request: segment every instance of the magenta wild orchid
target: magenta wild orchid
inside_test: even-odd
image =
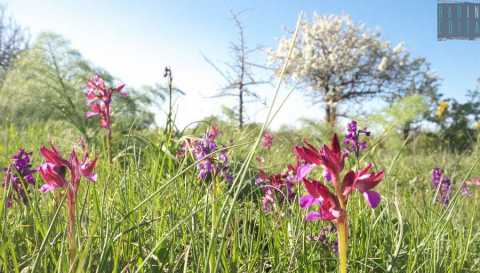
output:
[[[338,239],[339,269],[341,273],[347,272],[348,223],[348,214],[347,205],[350,194],[356,190],[362,194],[368,206],[375,209],[379,204],[381,199],[381,195],[373,189],[384,179],[384,171],[372,171],[374,165],[368,164],[360,170],[345,169],[345,160],[348,155],[346,151],[341,149],[338,137],[335,133],[329,145],[324,145],[319,149],[305,141],[304,146],[298,146],[293,148],[298,160],[297,180],[303,181],[307,194],[300,198],[300,207],[308,209],[314,206],[319,209],[309,212],[305,218],[306,221],[314,221],[318,220],[329,221],[336,224]],[[355,129],[350,123],[348,136],[350,140],[345,142],[353,147],[357,160],[359,151],[367,144],[360,144],[355,136]],[[324,175],[324,179],[328,184],[322,182],[308,176],[317,165],[323,167]]]
[[[80,183],[82,177],[85,177],[89,182],[97,182],[97,176],[94,172],[96,164],[96,158],[92,160],[90,159],[86,148],[84,147],[83,157],[79,158],[74,148],[68,159],[64,159],[57,149],[52,144],[51,148],[41,147],[40,152],[45,161],[39,168],[39,172],[41,176],[46,183],[41,186],[40,191],[45,193],[54,190],[63,189],[66,196],[68,219],[67,235],[69,240],[69,254],[72,263],[76,252],[75,230],[76,216],[76,205],[77,195]]]
[[[296,167],[289,165],[287,171],[280,173],[269,175],[265,171],[261,170],[257,176],[255,184],[261,188],[263,194],[262,203],[262,207],[264,212],[268,212],[272,211],[273,207],[279,202],[286,202],[293,201],[296,196],[294,189],[296,182]]]
[[[268,150],[272,147],[273,141],[273,134],[267,131],[263,134],[261,142],[261,144],[264,149]]]
[[[111,146],[112,130],[111,128],[112,124],[111,117],[112,111],[111,106],[112,98],[113,94],[117,93],[123,96],[129,96],[126,92],[122,91],[126,84],[122,84],[116,87],[112,88],[107,87],[104,80],[97,74],[87,82],[87,91],[86,95],[87,99],[87,104],[90,109],[85,115],[87,119],[93,117],[98,116],[101,127],[107,130],[107,145],[109,162],[112,162]]]
[[[110,132],[111,128],[111,105],[112,97],[114,93],[118,93],[124,96],[128,94],[122,91],[126,84],[122,84],[114,88],[107,88],[104,80],[97,74],[87,82],[87,91],[86,95],[87,99],[87,104],[90,108],[90,111],[85,114],[88,119],[95,116],[99,116],[100,126],[106,129]]]

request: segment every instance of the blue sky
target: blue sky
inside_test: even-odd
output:
[[[203,60],[202,53],[218,63],[228,60],[228,46],[230,41],[235,39],[236,30],[229,17],[229,11],[249,10],[242,16],[246,29],[247,41],[251,46],[260,45],[275,48],[276,41],[285,34],[284,28],[293,28],[299,11],[309,14],[315,11],[320,14],[350,14],[354,21],[365,23],[368,28],[380,31],[385,39],[395,44],[403,41],[413,55],[426,57],[432,65],[433,71],[442,78],[441,92],[448,96],[463,100],[466,90],[473,89],[480,74],[480,41],[436,41],[436,0],[337,0],[285,1],[273,0],[255,1],[251,0],[223,1],[218,0],[174,1],[129,1],[125,0],[109,1],[77,1],[71,0],[59,1],[47,0],[39,1],[15,0],[2,2],[7,5],[9,13],[21,24],[29,28],[33,36],[42,31],[53,31],[63,35],[89,60],[106,69],[129,85],[138,86],[162,81],[162,70],[167,64],[173,68],[176,85],[189,94],[178,102],[178,121],[181,126],[207,115],[220,113],[221,105],[231,105],[232,101],[225,99],[209,99],[223,84],[222,78]],[[323,112],[320,106],[313,106],[298,93],[290,98],[274,123],[275,128],[281,124],[294,124],[299,117],[322,118]],[[262,121],[266,111],[261,105],[248,105],[250,120]],[[268,100],[273,94],[273,88],[266,86],[257,91]]]

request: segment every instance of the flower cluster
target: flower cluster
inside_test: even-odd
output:
[[[68,218],[68,224],[67,235],[69,242],[69,247],[70,259],[74,260],[76,249],[75,229],[76,217],[76,201],[79,184],[82,176],[92,182],[96,182],[97,177],[94,171],[96,164],[96,157],[94,160],[90,160],[85,147],[83,147],[85,151],[81,161],[79,159],[75,149],[73,149],[68,160],[63,158],[57,149],[53,146],[49,149],[45,147],[41,147],[40,152],[45,161],[39,168],[40,175],[46,183],[40,187],[40,191],[47,192],[57,189],[65,189]],[[67,177],[67,170],[69,173],[69,177]]]
[[[87,86],[87,91],[86,95],[87,99],[87,104],[90,108],[90,111],[86,113],[86,117],[90,118],[94,116],[99,116],[100,122],[101,127],[106,129],[110,131],[111,127],[111,102],[113,93],[118,93],[124,96],[127,96],[127,93],[121,91],[125,85],[123,84],[118,86],[114,88],[107,88],[103,79],[97,74],[93,78],[88,81]]]
[[[361,151],[367,148],[367,141],[363,140],[362,142],[361,137],[361,135],[368,137],[370,136],[370,131],[367,130],[367,128],[362,129],[358,129],[357,122],[354,120],[347,125],[347,135],[345,136],[344,143],[346,145],[346,149],[347,149],[346,153],[354,153],[356,157],[358,157],[360,152]]]
[[[272,147],[273,141],[273,135],[269,132],[265,132],[262,137],[262,141],[261,143],[263,148],[268,150],[269,149]]]
[[[437,167],[432,170],[432,185],[436,192],[437,198],[437,200],[441,203],[445,205],[448,205],[450,200],[451,192],[452,192],[451,187],[452,184],[450,178],[444,175],[442,170],[441,169]]]
[[[441,168],[436,167],[432,171],[432,187],[435,189],[437,201],[446,206],[449,204],[451,198],[452,190],[452,182],[450,178],[446,176]],[[460,193],[462,196],[469,197],[473,195],[471,188],[474,186],[480,186],[480,180],[477,178],[472,178],[463,182],[460,186]]]
[[[256,185],[260,187],[263,193],[262,204],[263,210],[267,212],[271,211],[272,207],[275,203],[275,201],[292,201],[295,197],[295,193],[293,189],[295,184],[296,180],[295,176],[296,168],[289,164],[287,172],[270,175],[268,175],[261,169],[256,179]]]
[[[73,149],[68,160],[64,159],[55,147],[53,146],[49,149],[45,147],[41,147],[40,152],[45,161],[39,168],[39,172],[46,184],[41,186],[40,191],[46,192],[60,188],[66,188],[71,196],[75,197],[78,190],[78,186],[82,176],[86,178],[92,182],[96,182],[97,176],[93,171],[96,165],[96,159],[90,161],[88,157],[88,152],[85,152],[83,157],[80,161],[74,148]],[[68,169],[70,176],[67,180],[66,173]]]
[[[480,187],[480,177],[473,177],[466,181],[466,184],[470,186],[476,186]]]
[[[301,161],[299,170],[297,174],[297,178],[302,180],[308,194],[299,199],[301,208],[309,208],[314,205],[318,205],[319,209],[308,214],[305,219],[309,221],[319,220],[336,221],[345,215],[345,209],[350,193],[356,190],[362,193],[368,205],[372,208],[376,208],[381,200],[380,194],[372,190],[384,179],[384,171],[371,172],[373,165],[369,164],[365,167],[357,171],[349,170],[341,179],[341,174],[344,170],[344,163],[346,155],[341,149],[338,138],[335,134],[330,145],[324,145],[321,149],[317,149],[312,145],[305,141],[305,146],[297,146],[294,150],[297,156]],[[331,176],[331,181],[336,193],[332,193],[327,186],[319,181],[307,178],[308,173],[316,166],[322,166]]]
[[[233,177],[230,172],[229,161],[226,147],[219,148],[216,142],[217,137],[219,132],[217,126],[212,126],[201,139],[187,139],[182,145],[181,149],[177,152],[177,156],[184,156],[187,151],[191,151],[195,160],[198,161],[196,166],[199,178],[205,180],[210,176],[214,176],[221,175],[228,182],[233,182]]]
[[[30,159],[31,153],[26,152],[24,149],[20,149],[19,151],[12,156],[12,161],[10,165],[5,169],[5,174],[4,178],[3,185],[5,189],[11,187],[8,195],[6,201],[6,207],[12,207],[12,201],[15,200],[20,203],[20,202],[26,205],[28,202],[27,193],[27,189],[26,187],[28,184],[33,185],[35,184],[35,179],[33,175],[36,171],[32,167]]]

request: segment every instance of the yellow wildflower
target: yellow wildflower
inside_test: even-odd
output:
[[[443,116],[449,105],[447,101],[441,101],[438,106],[436,112],[436,114],[437,118],[441,119]]]

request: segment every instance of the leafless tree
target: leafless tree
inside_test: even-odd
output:
[[[18,57],[19,53],[26,49],[28,46],[28,35],[26,29],[17,24],[15,20],[11,17],[7,15],[5,6],[0,6],[0,82],[2,82],[6,74],[13,64],[14,60]]]
[[[232,56],[231,62],[225,63],[227,69],[223,70],[206,57],[203,58],[226,80],[226,84],[215,97],[236,97],[238,100],[238,104],[234,111],[238,120],[238,125],[240,129],[243,128],[245,121],[245,103],[260,101],[260,96],[252,90],[252,86],[269,83],[271,81],[265,80],[257,80],[254,76],[253,68],[260,68],[260,66],[256,65],[250,61],[251,55],[260,50],[260,47],[250,48],[246,43],[245,28],[240,19],[241,14],[245,11],[239,12],[231,12],[232,19],[237,29],[238,35],[238,40],[230,43],[230,49]]]

